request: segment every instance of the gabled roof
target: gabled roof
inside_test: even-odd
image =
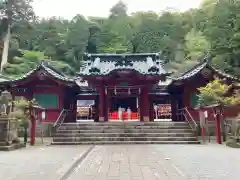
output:
[[[3,84],[16,83],[18,82],[26,79],[37,72],[42,70],[48,75],[58,80],[68,83],[74,83],[74,79],[69,77],[68,77],[50,65],[50,62],[46,61],[42,61],[37,67],[20,77],[17,78],[5,79],[2,81],[0,81],[0,84]]]
[[[142,75],[166,75],[170,74],[168,73],[164,70],[162,66],[162,62],[159,57],[159,53],[142,53],[140,54],[86,54],[86,64],[85,68],[81,70],[78,74],[78,75],[83,76],[106,76],[110,74],[115,71],[122,70],[132,70],[137,72]]]
[[[4,81],[6,81],[10,79],[6,77],[1,74],[0,75],[0,83]]]
[[[240,79],[232,75],[225,73],[220,70],[219,70],[214,67],[213,66],[209,57],[205,57],[202,61],[186,72],[175,78],[173,78],[173,83],[178,81],[182,81],[187,80],[193,77],[194,77],[204,69],[206,68],[209,69],[220,76],[220,77],[229,79],[231,80],[240,82]]]

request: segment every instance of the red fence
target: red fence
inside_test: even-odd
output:
[[[123,112],[122,115],[122,120],[134,120],[139,119],[139,114],[136,112],[132,112],[130,115],[130,119],[128,119],[129,115],[128,117],[128,112]],[[117,111],[109,113],[109,119],[112,120],[119,120],[119,116]]]
[[[224,107],[223,114],[224,112],[224,117],[230,118],[232,117],[236,117],[240,112],[240,106],[236,106],[232,107]],[[188,110],[192,116],[195,121],[199,121],[199,117],[198,110],[196,110],[192,108],[188,108]],[[213,121],[215,120],[214,117],[214,113],[212,108],[209,108],[205,110],[208,112],[208,119],[209,121]]]

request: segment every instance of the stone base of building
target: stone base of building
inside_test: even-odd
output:
[[[14,144],[16,143],[14,143],[10,145],[0,145],[0,151],[10,151],[21,148],[26,147],[25,144],[19,143]]]
[[[104,122],[104,117],[99,117],[99,122]]]
[[[149,116],[143,116],[143,121],[145,122],[149,122],[150,120]]]

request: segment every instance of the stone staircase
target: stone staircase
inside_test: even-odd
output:
[[[186,122],[106,122],[102,123],[92,122],[83,122],[79,123],[66,123],[62,124],[58,131],[54,135],[52,145],[67,145],[90,144],[198,144],[200,143],[194,133]]]

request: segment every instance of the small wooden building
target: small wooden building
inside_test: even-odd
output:
[[[46,122],[55,122],[59,116],[60,112],[64,109],[72,109],[71,105],[75,103],[75,94],[79,91],[79,87],[76,84],[73,78],[69,78],[54,68],[46,61],[42,61],[37,67],[24,75],[20,77],[13,79],[2,79],[0,83],[0,87],[2,90],[7,89],[12,95],[15,100],[21,98],[25,98],[29,100],[36,99],[40,106],[44,107],[46,110]]]
[[[204,59],[195,66],[189,70],[178,77],[174,79],[168,87],[168,90],[173,93],[176,92],[181,92],[183,98],[184,96],[184,104],[183,106],[188,108],[188,110],[191,114],[194,119],[195,120],[199,120],[199,116],[197,111],[195,109],[196,106],[198,101],[198,97],[197,94],[199,93],[198,88],[203,87],[208,83],[216,78],[224,80],[224,82],[228,85],[233,84],[234,88],[236,89],[240,81],[238,78],[231,75],[225,73],[219,70],[212,66],[210,58],[207,57]],[[231,110],[227,109],[225,112],[225,115],[230,117],[233,116],[237,116],[235,115],[239,113],[239,108],[231,108]],[[214,120],[213,113],[211,110],[207,113],[213,117],[209,117],[209,119]]]

